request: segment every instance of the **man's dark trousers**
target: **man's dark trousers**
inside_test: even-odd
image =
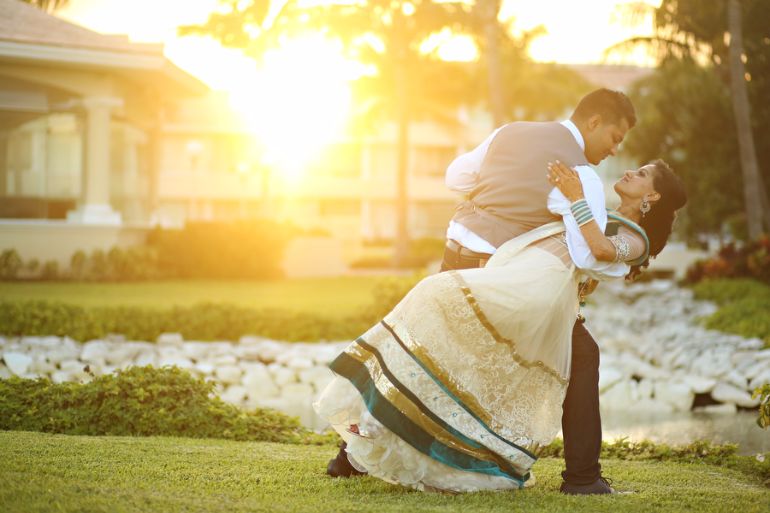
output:
[[[598,386],[599,376],[599,347],[581,321],[577,321],[573,327],[572,342],[571,373],[566,395],[563,405],[562,428],[564,438],[566,471],[562,473],[563,480],[571,484],[580,485],[593,483],[602,475],[599,460],[602,436]],[[487,262],[485,257],[468,257],[446,248],[440,271],[479,267],[480,261]]]

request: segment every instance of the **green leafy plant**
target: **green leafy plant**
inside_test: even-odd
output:
[[[702,321],[707,328],[749,337],[756,337],[764,340],[766,346],[770,348],[770,317],[767,313],[770,309],[770,287],[756,280],[743,278],[744,279],[708,279],[696,284],[692,288],[696,299],[712,301],[720,306],[719,310]]]
[[[214,383],[205,381],[175,367],[155,368],[150,366],[132,368],[96,378],[88,383],[68,383],[56,384],[44,378],[31,380],[15,377],[0,381],[0,429],[50,432],[77,435],[172,436],[295,443],[326,443],[328,437],[318,436],[301,427],[298,420],[273,410],[265,409],[246,411],[224,402],[214,394]]]
[[[17,251],[13,249],[5,249],[0,255],[0,279],[7,280],[11,280],[16,278],[19,271],[23,268],[23,263]]]
[[[760,399],[759,411],[759,415],[757,420],[757,424],[764,429],[770,427],[770,384],[766,383],[759,387],[753,392],[752,397]]]

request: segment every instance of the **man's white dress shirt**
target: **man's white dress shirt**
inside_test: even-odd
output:
[[[548,194],[547,205],[552,213],[562,216],[566,229],[566,239],[570,255],[576,266],[592,277],[600,278],[625,276],[629,268],[626,264],[597,261],[591,252],[570,209],[571,202],[561,193],[557,187]],[[490,144],[500,129],[498,128],[478,146],[469,152],[457,157],[447,168],[445,182],[450,190],[468,194],[477,185],[480,169]],[[600,229],[604,231],[606,227],[607,217],[603,184],[594,170],[588,164],[573,168],[578,172],[586,200]],[[493,245],[458,222],[450,221],[446,238],[455,240],[463,246],[473,251],[492,254],[496,249]],[[561,122],[571,133],[583,151],[585,149],[585,142],[578,128],[569,119]],[[547,169],[543,169],[543,174],[547,174]]]

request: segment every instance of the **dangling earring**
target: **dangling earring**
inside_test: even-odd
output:
[[[640,210],[642,214],[643,219],[649,211],[650,211],[651,207],[649,203],[646,199],[643,199],[642,204],[641,202]]]

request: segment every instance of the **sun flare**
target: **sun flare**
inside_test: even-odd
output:
[[[250,72],[229,83],[231,105],[254,135],[261,149],[262,164],[270,165],[288,179],[300,178],[309,161],[344,131],[350,108],[351,94],[349,82],[360,70],[360,65],[344,58],[340,44],[316,35],[308,35],[300,38],[289,40],[279,49],[268,51],[259,67],[255,65]]]

